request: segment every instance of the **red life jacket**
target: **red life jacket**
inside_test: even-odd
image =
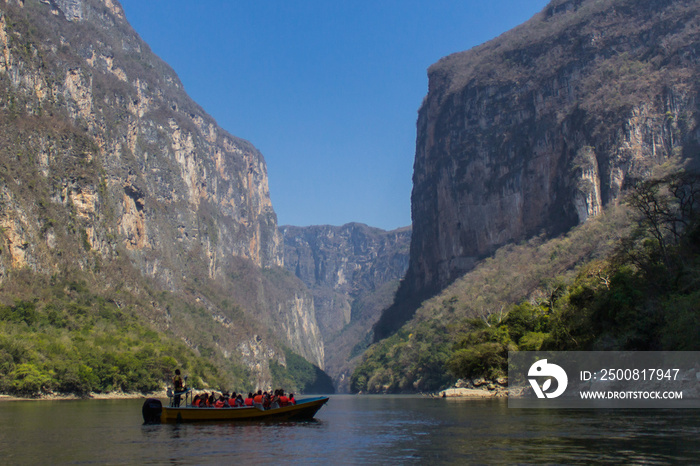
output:
[[[282,395],[282,396],[279,397],[279,403],[281,407],[286,406],[289,404],[289,400],[287,396]]]
[[[215,408],[223,408],[224,406],[224,402],[221,400],[219,400],[215,402]]]
[[[253,398],[246,398],[244,402],[245,406],[252,406],[254,405],[254,401]]]
[[[290,404],[294,405],[296,404],[296,400],[294,398],[290,398],[289,400]]]
[[[197,399],[193,402],[193,406],[198,407],[199,407],[201,399]]]
[[[263,401],[263,396],[261,395],[257,395],[253,397],[254,403],[256,403],[261,404]]]

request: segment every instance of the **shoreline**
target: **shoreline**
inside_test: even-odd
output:
[[[439,392],[435,396],[441,398],[477,398],[481,399],[490,398],[499,398],[508,396],[508,390],[496,389],[492,390],[472,388],[457,388],[453,387],[453,388],[446,389]]]
[[[507,378],[503,377],[492,380],[479,377],[471,379],[459,379],[454,386],[444,390],[440,390],[437,394],[438,397],[445,398],[457,397],[458,398],[500,398],[508,396],[508,382]]]
[[[87,400],[105,400],[128,399],[155,398],[167,398],[166,390],[156,391],[158,392],[142,393],[137,392],[133,393],[114,392],[106,393],[89,393],[84,395],[57,393],[41,395],[33,397],[23,397],[12,395],[0,394],[0,402],[7,401],[64,401]]]
[[[47,394],[31,397],[23,397],[14,395],[0,394],[0,403],[14,401],[65,401],[98,400],[141,399],[151,398],[168,399],[167,390],[164,389],[156,392],[146,393],[135,392],[131,393],[118,392],[102,393],[96,393],[92,392],[84,395],[80,395],[68,393],[57,393]],[[432,398],[462,398],[481,399],[507,397],[508,393],[507,387],[498,386],[493,389],[486,388],[462,387],[454,386],[450,388],[431,393],[416,393],[413,395],[420,395]],[[375,394],[381,397],[382,394]]]

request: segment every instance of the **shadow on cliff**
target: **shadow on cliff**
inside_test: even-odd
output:
[[[388,337],[394,333],[413,317],[418,308],[421,306],[422,302],[436,295],[441,289],[436,286],[427,287],[420,290],[415,289],[409,285],[412,282],[407,275],[401,282],[395,296],[393,304],[385,310],[373,328],[373,344],[381,340]]]

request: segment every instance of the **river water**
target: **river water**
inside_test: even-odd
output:
[[[405,396],[358,396],[340,395],[332,397],[311,422],[257,423],[208,423],[172,425],[142,425],[141,400],[38,401],[0,402],[0,464],[267,464],[271,463],[326,464],[576,464],[643,464],[700,463],[700,410],[540,410],[508,409],[506,399],[488,400],[435,399]]]

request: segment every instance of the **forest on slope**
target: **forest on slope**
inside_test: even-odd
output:
[[[352,377],[352,391],[367,393],[394,393],[438,390],[453,384],[457,379],[482,377],[493,380],[506,376],[508,351],[567,350],[700,350],[700,174],[665,165],[657,177],[638,182],[628,193],[623,205],[609,207],[603,214],[551,241],[536,238],[518,245],[506,246],[435,297],[424,302],[413,319],[392,336],[371,347]]]
[[[85,396],[91,393],[147,393],[161,390],[172,378],[176,368],[189,376],[188,386],[198,389],[216,389],[220,391],[249,391],[261,386],[257,374],[242,362],[223,357],[217,341],[227,337],[211,317],[211,311],[188,296],[161,290],[147,279],[134,284],[126,280],[115,286],[105,285],[100,275],[73,270],[47,277],[25,269],[11,273],[0,287],[0,294],[8,304],[0,304],[0,393],[29,397],[53,394],[70,394]],[[326,373],[285,347],[285,365],[279,364],[277,357],[269,361],[272,370],[270,383],[300,393],[333,391],[332,382]],[[158,314],[160,308],[167,309],[168,322],[178,322],[187,338],[181,339],[163,324]],[[243,318],[243,310],[234,307],[233,312]],[[116,272],[117,266],[107,265],[107,271]],[[264,335],[267,329],[260,325],[257,330]]]

